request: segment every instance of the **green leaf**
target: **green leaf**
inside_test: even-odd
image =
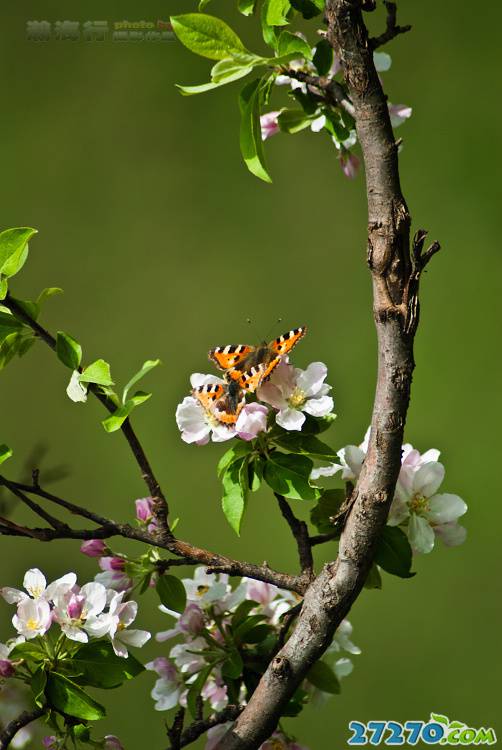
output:
[[[268,0],[266,7],[266,12],[265,16],[266,22],[269,26],[282,26],[290,24],[287,18],[287,15],[291,7],[289,0]]]
[[[313,58],[313,62],[319,75],[323,76],[328,74],[333,64],[333,50],[328,40],[324,38],[317,43]]]
[[[270,25],[267,20],[268,12],[268,7],[271,0],[263,0],[261,8],[260,19],[262,34],[265,43],[275,50],[277,47],[278,35],[274,26]]]
[[[113,650],[112,644],[106,641],[93,641],[81,646],[70,661],[64,664],[75,673],[73,678],[76,682],[93,687],[108,689],[116,688],[124,682],[132,679],[144,671],[144,666],[131,654],[125,659],[116,655]],[[83,716],[79,718],[88,718]]]
[[[408,578],[412,577],[416,574],[411,572],[412,558],[412,551],[407,536],[399,527],[386,525],[379,540],[375,556],[375,562],[387,572],[396,576],[403,578]]]
[[[371,567],[365,582],[364,584],[364,588],[369,589],[382,589],[382,580],[380,572],[378,567],[375,563]]]
[[[261,456],[257,456],[255,459],[248,462],[248,485],[249,489],[253,492],[257,491],[260,487],[262,482],[265,462]]]
[[[4,300],[6,296],[8,291],[8,283],[7,278],[2,278],[0,273],[0,300]]]
[[[181,91],[182,95],[187,96],[195,95],[201,93],[203,93],[230,83],[232,81],[229,79],[225,79],[217,83],[211,81],[207,83],[193,86],[185,86],[177,84],[176,83],[176,87]]]
[[[181,580],[175,576],[166,574],[160,576],[157,582],[156,589],[162,604],[169,609],[181,613],[185,611],[187,598],[185,588]]]
[[[317,113],[318,107],[318,102],[315,100],[310,92],[305,93],[299,88],[289,92],[299,103],[306,114],[313,115]]]
[[[36,229],[25,227],[19,228],[7,229],[0,233],[0,272],[3,276],[10,277],[14,276],[22,267],[26,261],[28,254],[28,241],[33,235],[37,233]]]
[[[281,447],[291,452],[306,455],[325,460],[333,460],[337,458],[336,452],[330,447],[311,434],[304,434],[300,432],[291,432],[282,435],[274,441]]]
[[[27,641],[16,645],[9,655],[9,660],[16,661],[21,659],[38,663],[43,662],[46,657],[46,655],[39,645],[31,641]]]
[[[252,609],[260,605],[258,603],[252,600],[245,600],[239,604],[232,616],[231,620],[231,624],[233,629],[237,628],[248,616]]]
[[[291,4],[296,10],[300,12],[305,19],[310,19],[318,15],[323,11],[324,7],[324,0],[291,0]]]
[[[306,679],[313,685],[323,692],[331,694],[340,694],[340,684],[338,679],[330,666],[324,661],[320,660],[312,666],[306,676]]]
[[[271,626],[264,624],[260,624],[250,629],[242,638],[242,642],[250,644],[255,644],[262,643],[269,635],[272,631]]]
[[[350,135],[350,132],[345,125],[339,113],[330,109],[326,108],[323,112],[326,118],[325,129],[340,143],[348,139]]]
[[[129,416],[135,407],[138,406],[148,400],[152,394],[139,391],[137,393],[122,406],[121,406],[109,416],[102,421],[102,424],[105,430],[109,433],[119,430],[124,422]]]
[[[229,83],[242,78],[249,74],[253,69],[253,65],[249,64],[244,64],[235,60],[234,58],[228,58],[217,62],[211,71],[211,77],[213,82],[218,83]]]
[[[13,451],[5,444],[1,444],[0,447],[0,464],[1,464],[8,459],[13,455]]]
[[[293,54],[297,57],[299,56],[308,60],[312,60],[312,51],[308,43],[304,39],[297,35],[285,30],[279,36],[277,46],[277,52],[279,56],[283,56]]]
[[[37,319],[40,312],[40,308],[36,302],[29,300],[20,300],[22,299],[13,299],[21,309],[30,317],[35,320]]]
[[[337,416],[334,412],[323,417],[318,418],[307,414],[306,419],[302,427],[302,434],[318,434],[323,432],[330,428],[333,423],[336,420]]]
[[[81,363],[82,357],[82,349],[79,343],[69,335],[61,331],[57,331],[56,348],[56,352],[58,357],[63,364],[72,370],[78,369]]]
[[[266,169],[262,142],[260,120],[260,102],[262,79],[258,78],[247,84],[241,92],[239,101],[241,114],[240,137],[240,147],[243,158],[250,172],[265,182],[272,182]]]
[[[290,499],[317,500],[320,496],[320,490],[310,484],[309,479],[313,467],[313,463],[309,457],[275,452],[266,460],[264,476],[267,483],[274,491]]]
[[[40,667],[32,675],[30,684],[31,688],[34,698],[35,704],[40,707],[44,705],[45,702],[44,697],[44,692],[46,687],[47,681],[47,674],[44,669]]]
[[[90,737],[90,731],[89,727],[83,724],[77,724],[72,727],[71,730],[72,737],[76,740],[79,740],[80,742],[87,743]]]
[[[237,640],[243,640],[248,632],[253,629],[257,625],[262,623],[266,619],[265,615],[256,614],[258,615],[251,615],[245,618],[236,626],[234,624],[234,638]]]
[[[50,287],[42,290],[37,299],[37,304],[40,306],[46,301],[53,296],[63,294],[63,289],[56,287]]]
[[[149,372],[160,364],[160,359],[153,360],[149,360],[145,361],[141,368],[130,380],[126,385],[123,391],[122,400],[123,404],[127,401],[127,397],[129,392],[133,386]]]
[[[190,13],[171,17],[171,21],[174,32],[183,45],[193,52],[209,59],[221,60],[237,53],[246,52],[245,48],[237,34],[221,19],[201,13]]]
[[[245,478],[246,466],[246,458],[241,458],[230,465],[223,475],[222,479],[223,487],[222,508],[226,518],[233,530],[240,536],[241,525],[247,502],[247,482]]]
[[[230,652],[222,667],[222,674],[223,678],[236,679],[242,674],[243,668],[243,662],[239,652],[236,648]]]
[[[14,332],[18,332],[23,328],[23,324],[16,318],[12,314],[0,311],[0,338],[4,338]]]
[[[302,110],[292,110],[284,109],[278,117],[278,123],[281,131],[291,134],[294,134],[309,127],[311,123],[315,118],[314,116],[307,114]]]
[[[105,708],[98,703],[75,683],[64,676],[55,672],[51,672],[48,676],[46,691],[46,695],[51,704],[57,709],[69,715],[79,719],[88,720],[97,720],[103,718],[106,714]]]
[[[256,0],[239,0],[237,6],[239,11],[242,15],[247,16],[251,15],[254,11],[256,3]]]
[[[102,359],[98,359],[86,367],[80,375],[80,381],[85,382],[92,383],[103,386],[111,386],[115,384],[111,378],[110,365]]]
[[[329,519],[337,514],[345,499],[345,492],[341,489],[324,490],[320,499],[316,506],[312,510],[310,516],[312,523],[320,533],[327,533],[331,532],[335,529]]]
[[[232,447],[223,454],[217,466],[217,474],[220,478],[224,472],[228,469],[231,464],[249,453],[254,449],[251,441],[238,440],[233,442]]]

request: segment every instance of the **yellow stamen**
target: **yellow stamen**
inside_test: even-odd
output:
[[[296,386],[294,390],[288,401],[292,408],[297,408],[303,406],[306,400],[306,396],[305,391]]]

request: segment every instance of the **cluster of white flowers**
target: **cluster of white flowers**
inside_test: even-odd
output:
[[[247,441],[252,440],[261,432],[266,432],[270,424],[269,414],[271,406],[277,423],[286,430],[301,430],[307,414],[317,417],[324,417],[331,413],[334,407],[333,399],[329,394],[332,387],[325,383],[328,368],[321,362],[311,363],[306,370],[293,367],[285,357],[274,370],[269,380],[257,389],[257,402],[247,403],[240,413],[235,425],[229,426],[222,424],[210,410],[205,409],[196,398],[188,395],[176,409],[176,420],[183,440],[188,443],[205,444],[211,439],[215,442],[227,441],[235,436]],[[224,383],[224,381],[212,375],[204,375],[197,373],[191,376],[191,383],[193,388],[210,383]]]
[[[157,633],[156,639],[160,644],[178,637],[178,641],[170,650],[168,656],[160,656],[145,666],[159,676],[151,693],[156,710],[162,711],[171,709],[178,705],[186,706],[188,693],[198,674],[208,666],[208,659],[214,655],[214,645],[205,653],[209,643],[225,645],[225,634],[233,613],[246,599],[257,604],[249,612],[250,616],[261,615],[262,621],[271,627],[271,632],[277,632],[281,624],[281,617],[299,602],[299,597],[291,592],[280,589],[273,585],[242,577],[237,587],[232,590],[227,575],[206,574],[204,567],[195,569],[193,578],[183,580],[187,598],[187,606],[181,615],[161,605],[160,610],[176,619],[173,628]],[[202,688],[201,694],[215,712],[221,710],[228,704],[227,687],[222,676],[221,663],[215,665]],[[350,641],[352,627],[346,619],[338,629],[327,655],[344,651],[350,654],[359,654],[361,650]],[[333,671],[339,679],[352,672],[352,663],[348,657],[340,657],[333,665]],[[295,743],[290,743],[279,735],[274,735],[275,744],[270,740],[262,746],[262,750],[269,748],[288,748],[292,750],[303,750]],[[224,729],[225,725],[208,733],[206,750],[211,750]],[[319,699],[319,692],[305,680],[305,688],[312,698]],[[245,702],[245,693],[239,696],[240,702]]]
[[[332,135],[332,140],[339,153],[339,162],[345,176],[352,179],[357,176],[360,166],[360,160],[350,149],[356,144],[357,140],[356,130],[352,129],[347,139],[341,141]],[[266,140],[280,132],[279,118],[284,109],[264,113],[260,119],[262,140]],[[412,116],[412,108],[407,105],[388,103],[389,111],[392,126],[396,128]],[[305,94],[307,93],[307,84],[289,76],[280,75],[275,78],[276,85],[283,86],[289,86],[293,91],[298,90]],[[299,71],[311,75],[318,75],[315,67],[311,62],[302,59],[291,61],[287,66],[293,71]],[[390,69],[392,60],[389,54],[381,52],[374,52],[374,61],[377,72],[381,73]],[[311,132],[320,132],[326,127],[326,117],[320,108],[312,116],[310,123]],[[327,75],[328,80],[334,78],[341,70],[340,61],[335,55],[331,68]]]
[[[406,532],[413,551],[417,553],[430,553],[434,547],[436,537],[440,537],[447,546],[458,546],[466,540],[466,529],[458,523],[458,519],[467,511],[467,505],[458,495],[447,493],[437,493],[445,477],[445,468],[438,460],[441,453],[436,449],[431,449],[422,454],[410,444],[403,444],[401,468],[388,520],[389,525],[402,527]],[[355,481],[359,477],[368,448],[370,428],[360,446],[348,445],[337,453],[341,463],[334,463],[313,470],[311,478],[318,479],[323,476],[332,476],[340,472],[344,481]]]
[[[85,583],[82,587],[77,585],[77,576],[72,572],[48,585],[45,577],[41,571],[35,568],[27,571],[23,580],[24,591],[8,587],[0,588],[0,594],[7,603],[17,605],[17,610],[11,621],[20,637],[27,640],[42,636],[55,624],[59,626],[63,634],[70,640],[85,643],[91,638],[109,638],[117,655],[126,658],[128,654],[128,646],[142,647],[152,635],[144,630],[128,629],[136,618],[138,607],[135,601],[124,601],[125,593],[106,588],[102,583],[96,582]],[[0,650],[1,663],[5,670],[10,647],[2,646]]]

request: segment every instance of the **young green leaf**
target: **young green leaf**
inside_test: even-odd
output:
[[[57,331],[56,348],[56,352],[58,357],[63,364],[72,370],[77,370],[81,364],[82,356],[82,349],[79,343],[69,335],[61,331]]]
[[[85,382],[92,383],[103,386],[111,386],[115,384],[111,378],[110,365],[102,359],[98,359],[86,367],[80,375],[80,381]]]
[[[191,685],[187,695],[187,706],[193,718],[196,718],[197,712],[197,707],[201,692],[214,666],[210,665],[200,671],[195,680]]]
[[[324,490],[320,499],[316,506],[312,510],[310,516],[312,523],[320,533],[331,533],[334,529],[333,525],[329,519],[336,515],[345,499],[345,492],[341,489]]]
[[[279,36],[277,46],[277,52],[279,57],[293,54],[297,57],[302,57],[308,60],[312,60],[312,51],[309,45],[302,37],[285,30]]]
[[[291,4],[296,10],[300,12],[305,19],[310,19],[318,15],[323,11],[324,7],[324,0],[291,0]]]
[[[135,407],[138,406],[148,400],[152,394],[138,391],[134,396],[126,401],[126,403],[118,408],[110,415],[101,422],[106,432],[110,433],[119,430],[124,422],[129,416]]]
[[[333,50],[328,40],[324,38],[317,43],[313,58],[313,62],[319,75],[323,76],[328,74],[333,64]]]
[[[162,604],[169,609],[181,613],[185,611],[187,598],[185,588],[180,579],[172,575],[165,574],[160,576],[157,582],[156,589]]]
[[[47,674],[43,668],[39,667],[32,675],[30,684],[34,699],[36,705],[40,707],[44,705],[45,702],[44,697],[44,693],[47,682]]]
[[[177,84],[175,85],[180,91],[182,95],[187,96],[197,95],[197,94],[206,92],[225,85],[235,79],[227,78],[216,83],[212,81],[207,83],[193,86],[185,86]]]
[[[89,720],[97,720],[103,718],[106,714],[105,708],[98,703],[75,683],[63,675],[53,671],[48,676],[46,690],[46,695],[50,703],[57,709],[68,715],[78,719]]]
[[[282,26],[290,24],[287,18],[287,15],[291,8],[290,0],[268,0],[266,7],[266,23],[270,26]]]
[[[231,464],[249,453],[253,450],[252,442],[250,441],[236,440],[238,441],[233,441],[232,447],[223,454],[217,466],[217,473],[218,477],[221,477]]]
[[[228,469],[224,472],[222,479],[223,487],[222,508],[226,518],[233,530],[239,535],[243,516],[246,508],[247,498],[247,479],[245,478],[247,461],[246,458],[241,458],[231,464]]]
[[[144,671],[144,666],[131,654],[125,659],[117,656],[114,652],[111,643],[104,641],[93,641],[81,646],[68,664],[68,668],[73,672],[73,680],[83,685],[100,688],[109,689],[118,687],[124,682],[132,679]]]
[[[193,52],[209,59],[221,60],[238,53],[247,52],[238,35],[224,22],[220,19],[203,13],[189,13],[184,15],[172,16],[171,21],[174,32],[183,45]]]
[[[63,294],[63,289],[56,287],[50,287],[42,290],[38,297],[36,301],[40,307],[45,301],[51,297],[56,295]]]
[[[398,526],[393,526],[385,526],[377,546],[375,557],[375,562],[387,572],[396,576],[403,578],[408,578],[413,577],[415,573],[411,572],[412,558],[412,550],[406,535]]]
[[[280,114],[277,119],[278,124],[281,131],[291,134],[294,134],[309,127],[312,122],[315,118],[315,116],[307,114],[302,110],[291,110],[285,109]]]
[[[243,668],[243,663],[242,658],[238,650],[236,649],[230,652],[222,667],[222,674],[223,678],[236,679],[242,674]]]
[[[300,432],[286,432],[286,434],[283,433],[274,441],[281,447],[291,452],[311,456],[309,457],[317,458],[329,461],[337,458],[336,452],[331,448],[313,435]]]
[[[133,386],[149,372],[160,364],[160,359],[153,360],[149,360],[145,361],[141,368],[130,380],[126,385],[123,391],[122,400],[123,404],[127,401],[127,397],[129,392]]]
[[[264,79],[256,79],[247,84],[241,92],[239,101],[241,114],[240,139],[240,147],[243,158],[250,172],[265,182],[272,182],[266,169],[262,142],[260,120],[260,107],[261,87]]]
[[[323,432],[330,428],[338,416],[332,412],[324,417],[314,417],[308,414],[306,415],[306,419],[302,427],[302,434],[318,434]]]
[[[256,0],[239,0],[237,6],[239,11],[242,15],[247,16],[251,15],[254,11],[256,3]]]
[[[6,337],[14,332],[19,332],[23,328],[23,324],[15,318],[12,314],[0,311],[0,340]]]
[[[310,669],[305,678],[313,685],[323,692],[333,694],[340,694],[340,684],[335,674],[330,666],[325,662],[319,659]]]
[[[13,455],[13,451],[5,444],[1,444],[0,447],[0,464],[1,464],[8,459]]]
[[[28,254],[28,241],[33,235],[37,233],[36,229],[25,227],[19,228],[7,229],[0,233],[0,273],[6,277],[12,277],[20,270],[26,261]]]
[[[264,472],[264,477],[267,483],[274,491],[290,499],[317,500],[321,494],[318,488],[311,485],[309,479],[314,463],[306,456],[274,452],[266,461]]]
[[[2,278],[1,273],[0,276],[0,300],[4,300],[6,296],[8,291],[8,283],[7,278]]]
[[[325,129],[340,143],[348,139],[350,135],[350,132],[345,125],[340,114],[328,108],[326,108],[323,112],[326,118]]]

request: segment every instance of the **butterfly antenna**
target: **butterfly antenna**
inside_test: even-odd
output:
[[[283,320],[282,317],[279,317],[272,325],[268,332],[267,333],[264,340],[268,341],[270,336],[274,329],[278,324],[282,323]]]
[[[253,319],[249,317],[246,318],[246,323],[250,325],[250,326],[254,326],[255,330],[255,335],[257,335],[257,331],[255,321],[251,320]]]

